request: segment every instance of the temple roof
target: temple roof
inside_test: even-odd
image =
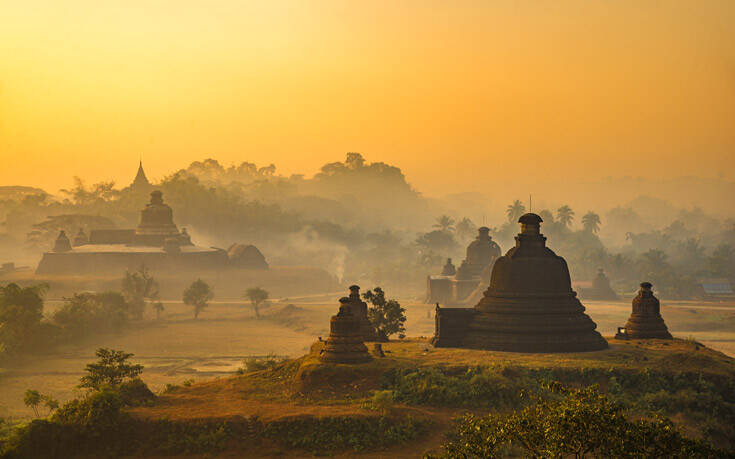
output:
[[[142,166],[142,159],[139,164],[139,168],[136,175],[135,179],[131,185],[133,188],[138,187],[150,187],[151,185],[147,178]]]

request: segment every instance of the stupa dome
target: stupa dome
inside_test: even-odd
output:
[[[170,206],[164,203],[161,191],[156,190],[151,193],[150,203],[140,212],[140,221],[136,231],[135,241],[137,245],[150,245],[163,246],[165,239],[171,237],[179,237],[179,232],[173,221],[173,212]]]
[[[484,268],[489,265],[501,255],[500,247],[494,242],[489,234],[489,228],[484,226],[478,229],[478,235],[475,240],[470,243],[466,250],[466,260],[470,276],[479,276]]]
[[[519,352],[568,352],[605,349],[608,344],[596,330],[596,324],[584,313],[585,309],[576,297],[576,293],[572,290],[569,271],[565,260],[546,247],[546,239],[540,232],[541,216],[529,213],[520,217],[521,233],[516,236],[516,245],[496,261],[492,271],[489,287],[480,301],[475,307],[476,314],[472,322],[466,343],[472,347]]]

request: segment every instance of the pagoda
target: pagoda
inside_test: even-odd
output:
[[[354,364],[367,362],[373,359],[364,343],[361,335],[359,322],[357,318],[352,312],[352,307],[350,298],[344,297],[340,299],[340,306],[338,314],[332,316],[330,323],[330,334],[319,357],[319,360],[326,363],[333,363]]]
[[[439,308],[437,316],[437,331],[434,340],[436,346],[453,346],[515,352],[573,352],[602,350],[608,347],[607,342],[596,330],[596,324],[584,313],[585,309],[572,289],[569,271],[565,260],[546,246],[546,239],[540,232],[541,217],[531,212],[520,217],[521,233],[516,236],[516,245],[496,261],[492,269],[489,287],[480,301],[472,308]]]
[[[654,295],[652,289],[652,284],[649,282],[642,282],[637,296],[632,301],[632,313],[623,329],[618,332],[615,338],[622,339],[673,339],[660,313],[660,302]]]

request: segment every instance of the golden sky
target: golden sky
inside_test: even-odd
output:
[[[390,0],[196,1],[174,0],[0,0],[0,184],[40,185],[52,191],[70,185],[74,174],[91,181],[114,180],[125,185],[132,179],[141,155],[150,178],[159,178],[195,160],[211,156],[226,164],[248,161],[263,165],[274,162],[282,173],[314,173],[323,163],[343,159],[345,151],[361,151],[369,161],[385,161],[399,166],[421,191],[480,190],[489,179],[524,180],[639,175],[671,176],[688,175],[735,177],[735,0],[492,0],[474,1]]]

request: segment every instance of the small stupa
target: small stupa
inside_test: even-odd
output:
[[[350,298],[343,296],[340,300],[340,308],[338,314],[332,316],[330,323],[330,334],[319,357],[320,362],[333,363],[354,364],[367,362],[373,359],[364,343],[360,331],[359,322],[353,313]]]
[[[642,282],[637,296],[632,301],[632,313],[624,327],[624,331],[619,332],[616,338],[629,339],[673,339],[660,313],[660,302],[654,295],[652,289],[652,284],[649,282]]]
[[[367,303],[362,300],[360,296],[360,287],[357,285],[352,285],[349,287],[350,293],[349,298],[350,302],[351,312],[355,317],[359,324],[360,333],[364,341],[377,341],[378,337],[375,328],[368,319],[367,311],[368,311]]]
[[[443,276],[454,276],[456,273],[456,269],[453,263],[451,258],[447,258],[447,260],[444,266],[443,267],[441,274]]]
[[[151,193],[150,203],[140,212],[140,221],[135,231],[134,245],[145,245],[162,247],[167,238],[179,238],[180,234],[176,226],[173,221],[173,212],[170,206],[164,203],[161,191],[156,190]]]
[[[541,217],[531,212],[520,217],[521,233],[516,236],[516,245],[494,263],[489,288],[476,306],[462,344],[466,347],[515,352],[573,352],[603,350],[609,345],[596,330],[596,324],[584,313],[585,309],[572,289],[569,271],[565,260],[546,246],[546,238],[540,232]]]
[[[83,229],[80,228],[74,238],[73,242],[73,246],[75,247],[87,244],[89,240]]]
[[[67,252],[72,250],[71,243],[66,235],[64,230],[60,230],[60,232],[56,240],[54,245],[53,252]]]
[[[599,267],[597,275],[592,282],[592,287],[588,289],[582,289],[581,295],[584,299],[603,300],[617,300],[618,296],[611,287],[609,278],[605,274],[603,269]]]
[[[500,257],[501,253],[500,248],[492,239],[489,233],[490,228],[483,226],[478,229],[478,236],[468,246],[466,250],[466,267],[471,277],[480,276],[484,268]]]

